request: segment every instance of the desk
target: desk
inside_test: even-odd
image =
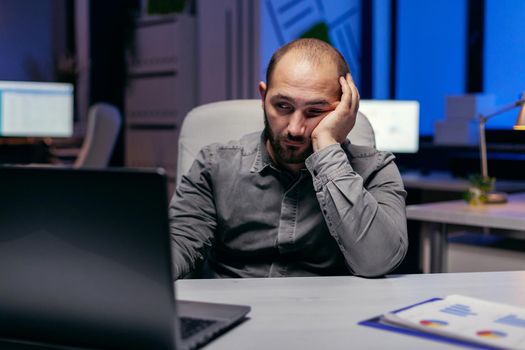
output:
[[[470,186],[469,180],[454,177],[448,172],[433,172],[427,175],[423,175],[418,172],[404,172],[402,175],[403,183],[407,189],[414,189],[428,191],[453,192],[460,194],[467,191]],[[495,191],[511,193],[525,190],[525,181],[498,180],[495,184]]]
[[[447,224],[452,224],[479,227],[493,228],[509,230],[525,231],[525,193],[518,193],[509,195],[509,202],[505,204],[497,204],[473,206],[468,205],[465,201],[451,201],[407,206],[407,220],[417,220],[423,222],[421,232],[428,248],[428,252],[430,257],[430,272],[442,272],[446,271],[447,228]]]
[[[181,280],[176,282],[178,298],[199,301],[246,304],[252,307],[249,320],[212,342],[206,349],[214,350],[227,349],[382,349],[459,349],[458,347],[410,336],[359,326],[358,322],[392,310],[434,297],[442,297],[452,294],[460,294],[525,307],[525,271],[517,272],[400,275],[382,279],[365,279],[357,277],[332,277],[202,280]]]

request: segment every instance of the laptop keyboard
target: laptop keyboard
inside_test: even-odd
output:
[[[181,337],[182,339],[186,339],[206,328],[217,322],[213,320],[193,318],[189,317],[180,317]]]

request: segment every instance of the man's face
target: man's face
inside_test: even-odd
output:
[[[278,164],[285,166],[302,165],[307,157],[313,153],[311,137],[312,132],[323,118],[336,107],[341,95],[341,91],[335,64],[315,64],[297,58],[294,53],[287,53],[277,64],[271,78],[271,85],[267,88],[265,84],[261,82],[259,87],[263,101],[263,106],[265,118],[265,132],[269,142],[268,149],[271,156]]]

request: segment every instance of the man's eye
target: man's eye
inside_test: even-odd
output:
[[[284,111],[291,111],[292,109],[290,105],[285,103],[277,103],[276,106],[279,110]]]
[[[326,112],[324,110],[316,109],[311,109],[307,111],[307,115],[310,116],[315,117],[313,116],[318,116]]]

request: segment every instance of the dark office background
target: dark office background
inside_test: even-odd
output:
[[[357,60],[360,92],[364,98],[418,100],[421,104],[420,135],[432,136],[434,132],[434,121],[444,118],[445,96],[469,93],[487,93],[496,94],[496,105],[506,104],[518,98],[525,89],[525,67],[522,63],[525,52],[525,41],[523,37],[522,19],[525,14],[525,2],[518,0],[457,0],[423,1],[416,0],[332,1],[318,1],[298,1],[294,6],[303,6],[310,10],[310,17],[317,11],[328,27],[333,44],[339,48],[351,63]],[[281,24],[275,19],[290,9],[289,1],[264,0],[263,4],[262,41],[262,70],[274,49],[288,39],[287,31],[292,32],[300,23],[309,20],[307,16]],[[330,26],[339,26],[340,20],[329,12],[339,12],[335,3],[339,3],[340,10],[348,19],[345,36],[352,36],[346,42],[356,42],[352,55],[346,55],[345,40],[338,40],[337,27],[331,31]],[[515,120],[515,113],[511,112],[490,122],[487,129],[510,128]],[[357,20],[350,19],[358,13]]]
[[[435,121],[444,118],[444,96],[478,92],[496,94],[496,105],[503,105],[516,99],[525,89],[525,67],[522,63],[525,52],[525,43],[523,37],[522,19],[525,14],[525,2],[518,0],[457,0],[423,1],[416,0],[330,1],[299,1],[299,3],[314,3],[326,12],[340,5],[351,20],[346,33],[354,44],[355,57],[349,58],[359,70],[359,87],[364,98],[414,99],[421,102],[420,135],[427,138],[433,135]],[[56,65],[56,51],[71,52],[74,45],[74,37],[71,33],[73,25],[74,2],[50,0],[3,0],[0,4],[0,44],[3,54],[0,64],[0,80],[22,80],[53,81],[59,78]],[[125,80],[123,51],[129,38],[129,14],[137,8],[138,1],[123,1],[108,2],[92,1],[90,7],[91,17],[91,52],[93,63],[91,101],[103,99],[121,106]],[[269,24],[262,21],[261,70],[265,67],[269,55],[280,42],[273,39]],[[492,120],[487,125],[487,129],[510,129],[516,113],[510,112]],[[287,1],[261,0],[262,16],[272,3],[274,8],[285,8]],[[53,31],[66,32],[64,43],[56,43]]]
[[[436,1],[402,0],[261,0],[261,78],[272,52],[283,43],[301,35],[314,36],[331,41],[345,56],[354,72],[362,97],[368,99],[393,99],[416,100],[420,101],[420,151],[415,154],[398,154],[397,162],[402,170],[416,169],[424,173],[436,170],[451,171],[454,175],[466,176],[479,170],[479,152],[476,146],[464,147],[437,146],[433,144],[434,122],[444,118],[445,96],[473,93],[487,93],[496,95],[496,105],[504,105],[517,99],[525,90],[525,43],[522,24],[525,13],[525,0],[444,0]],[[74,55],[75,2],[67,0],[1,0],[0,5],[0,80],[59,81],[74,81],[76,76],[59,65],[60,57]],[[90,1],[90,80],[89,103],[110,102],[123,111],[125,87],[127,83],[126,52],[132,49],[133,18],[141,2],[137,0],[95,1]],[[525,180],[525,137],[511,130],[516,114],[515,110],[488,122],[489,162],[491,175],[501,178]],[[21,146],[16,154],[19,162],[30,162],[40,158],[39,148]],[[124,162],[124,140],[121,134],[111,164],[119,166]],[[422,201],[417,192],[410,192],[408,203]],[[284,20],[287,11],[293,8],[300,15]],[[418,261],[415,253],[406,262],[413,267]],[[0,161],[14,162],[14,158],[2,153]]]
[[[299,1],[277,0],[260,0],[261,30],[261,77],[271,53],[284,42],[304,34],[329,40],[340,49],[350,62],[363,98],[416,100],[420,102],[420,152],[410,155],[398,154],[398,163],[402,169],[414,169],[426,172],[437,169],[450,171],[459,176],[466,176],[480,167],[477,147],[442,147],[433,144],[434,122],[444,118],[445,96],[472,93],[495,94],[497,106],[513,102],[525,89],[525,66],[522,62],[525,55],[522,20],[525,10],[525,2],[520,0],[452,0],[430,1],[408,0],[305,0]],[[74,55],[75,2],[60,0],[2,0],[0,4],[0,80],[75,81],[74,73],[60,66],[60,58]],[[89,104],[102,101],[109,102],[123,110],[124,91],[126,84],[126,51],[131,49],[133,18],[141,2],[134,0],[109,1],[90,1],[90,81]],[[517,112],[511,111],[487,123],[489,148],[489,166],[493,175],[499,178],[523,179],[525,172],[518,169],[525,159],[525,137],[511,129]],[[111,165],[124,165],[124,138],[120,136]],[[301,16],[286,18],[286,12],[304,6]],[[305,33],[298,31],[306,25],[313,27]]]

